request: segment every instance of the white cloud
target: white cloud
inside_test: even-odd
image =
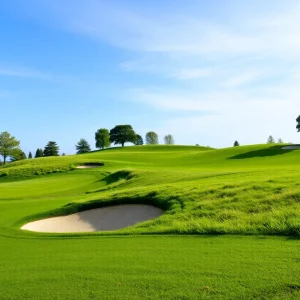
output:
[[[205,19],[199,16],[202,9],[196,0],[192,10],[178,11],[170,7],[167,13],[160,13],[160,6],[150,11],[143,10],[142,6],[128,7],[122,2],[114,2],[90,0],[86,1],[73,0],[71,6],[59,1],[47,1],[48,6],[39,9],[47,10],[47,18],[40,16],[43,22],[52,22],[70,32],[83,35],[96,41],[104,42],[124,50],[132,57],[121,65],[122,71],[135,72],[141,77],[145,73],[152,76],[156,83],[156,88],[151,81],[143,87],[134,83],[126,98],[160,110],[190,113],[189,117],[166,120],[165,127],[160,129],[162,133],[181,132],[182,138],[189,129],[190,134],[203,136],[211,146],[210,137],[217,139],[222,147],[225,139],[224,135],[243,141],[244,136],[249,136],[248,142],[264,142],[269,134],[291,140],[296,138],[294,119],[300,112],[300,89],[299,85],[300,73],[300,5],[299,1],[286,1],[279,6],[273,5],[274,1],[269,1],[270,7],[265,15],[260,15],[260,1],[243,2],[239,10],[228,10],[228,19],[224,18]],[[164,80],[159,84],[159,80],[167,78],[170,82],[166,85]],[[251,12],[242,6],[253,6]],[[204,111],[206,116],[200,116]]]
[[[260,79],[264,75],[262,71],[249,71],[251,72],[243,73],[233,77],[226,80],[222,83],[222,86],[226,88],[235,88],[251,83]]]
[[[25,78],[33,78],[49,80],[49,79],[53,79],[55,77],[53,75],[41,72],[36,70],[23,68],[13,67],[5,67],[0,65],[0,76],[18,77]]]

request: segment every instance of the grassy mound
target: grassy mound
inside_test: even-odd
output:
[[[80,210],[114,204],[127,203],[154,204],[167,210],[166,214],[158,219],[137,225],[131,228],[120,230],[118,234],[263,234],[300,236],[300,191],[299,182],[300,150],[282,150],[281,146],[255,145],[214,150],[204,147],[180,146],[147,146],[116,148],[77,156],[33,159],[14,163],[0,170],[9,171],[6,182],[0,183],[4,192],[0,199],[28,199],[33,197],[40,202],[38,211],[36,207],[36,202],[26,203],[27,209],[33,204],[32,211],[25,215],[16,213],[15,219],[19,220],[24,218],[33,220],[48,216],[67,214]],[[105,165],[99,169],[67,171],[79,164],[101,163]],[[19,181],[14,179],[33,176],[37,171],[52,174],[34,179]],[[53,174],[57,170],[63,170],[63,174]],[[52,197],[52,201],[45,201],[45,197]]]

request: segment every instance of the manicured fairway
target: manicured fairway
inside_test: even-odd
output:
[[[69,239],[28,239],[0,238],[1,248],[0,275],[1,299],[193,299],[300,299],[300,267],[299,254],[300,242],[283,238],[239,237],[224,236],[220,237],[158,237],[112,237]]]
[[[282,150],[280,146],[255,145],[215,150],[203,147],[175,146],[149,146],[127,147],[94,152],[83,155],[34,159],[9,164],[0,171],[0,299],[300,299],[300,151]],[[65,234],[39,233],[19,230],[25,223],[47,217],[65,215],[92,208],[124,203],[131,204],[151,204],[164,209],[165,213],[161,217],[114,232],[76,233]],[[79,165],[98,162],[105,165],[95,169],[75,169]]]

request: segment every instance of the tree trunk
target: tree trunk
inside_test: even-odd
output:
[[[122,142],[122,147],[124,147],[124,142]]]
[[[3,154],[4,162],[4,166],[6,163],[6,157],[8,156],[4,155]]]

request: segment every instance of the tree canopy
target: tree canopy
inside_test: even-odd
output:
[[[142,136],[141,136],[137,134],[136,137],[136,141],[133,143],[136,145],[143,145],[144,143]]]
[[[300,131],[300,115],[299,115],[296,120],[297,123],[296,128],[299,133]]]
[[[81,154],[90,152],[91,150],[89,143],[86,141],[88,140],[86,140],[82,138],[83,139],[80,139],[76,146],[75,145],[77,151],[76,154]]]
[[[110,132],[110,139],[111,143],[117,144],[121,144],[122,146],[123,147],[126,142],[128,142],[135,143],[136,139],[136,134],[131,125],[118,125],[111,129]]]
[[[156,133],[152,131],[148,132],[146,134],[146,144],[152,145],[159,144],[158,137],[157,133]]]
[[[275,143],[275,140],[271,134],[268,138],[267,143],[267,144],[271,144]]]
[[[33,158],[32,153],[33,152],[29,152],[28,157],[28,159],[32,159]]]
[[[166,145],[173,145],[175,142],[173,136],[170,134],[169,134],[164,137],[164,141]]]
[[[240,146],[239,142],[237,141],[234,142],[234,147]]]
[[[43,149],[39,148],[36,150],[35,158],[43,157]]]
[[[15,161],[27,159],[26,155],[21,149],[17,148],[16,148],[10,156],[10,160],[13,162]]]
[[[45,147],[43,153],[44,156],[59,156],[59,148],[56,142],[52,141],[49,141],[47,145]]]
[[[15,137],[10,135],[11,134],[6,131],[1,133],[0,134],[0,155],[2,155],[4,164],[5,165],[7,157],[10,156],[14,155],[16,153],[17,149],[20,150],[19,147],[20,143]]]
[[[96,147],[97,148],[102,149],[110,147],[110,135],[108,129],[102,128],[95,133]]]

